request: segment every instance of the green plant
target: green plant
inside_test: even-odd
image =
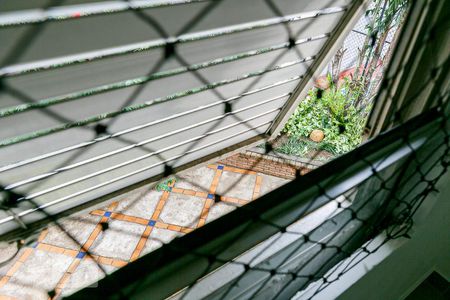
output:
[[[356,70],[353,75],[355,79],[363,84],[364,95],[360,96],[359,102],[371,103],[375,96],[382,78],[377,70],[386,65],[390,58],[392,50],[399,33],[409,4],[409,0],[372,0],[372,8],[366,11],[366,16],[373,20],[366,25],[367,35],[363,44],[360,48],[360,52]],[[385,47],[387,39],[391,32],[394,35],[388,47]]]
[[[303,156],[307,153],[312,150],[319,150],[318,144],[314,142],[293,137],[289,137],[281,146],[275,149],[278,152],[283,153],[288,155]]]
[[[362,135],[366,121],[367,115],[370,110],[370,106],[362,107],[357,107],[355,104],[361,92],[356,83],[346,80],[340,85],[335,85],[332,81],[329,75],[330,88],[325,91],[321,91],[316,88],[310,90],[307,97],[302,101],[286,124],[283,131],[290,137],[290,140],[308,137],[314,129],[319,129],[323,131],[325,136],[323,141],[315,147],[310,147],[311,150],[325,150],[336,155],[348,152],[353,149],[361,143]],[[303,155],[306,153],[302,150],[291,150],[296,142],[290,141],[282,150],[293,152],[297,151],[298,155]],[[305,149],[300,144],[298,149]]]
[[[158,183],[154,188],[157,191],[170,191],[170,186],[172,186],[176,181],[176,179],[174,178],[169,178],[163,181]]]

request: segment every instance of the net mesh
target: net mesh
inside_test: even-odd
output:
[[[400,74],[407,74],[413,67],[407,58],[383,75],[394,49],[398,26],[389,31],[385,40],[381,40],[381,68],[370,79],[365,91],[374,108],[368,125],[384,124],[369,142],[304,175],[299,165],[292,165],[297,171],[292,182],[250,203],[233,202],[222,193],[206,193],[202,214],[191,224],[177,230],[188,235],[176,239],[135,262],[139,255],[117,265],[127,267],[109,275],[101,258],[90,251],[91,243],[78,241],[51,210],[51,205],[34,201],[40,195],[104,174],[143,157],[156,156],[163,171],[162,176],[184,181],[173,166],[184,156],[208,146],[201,143],[205,138],[229,126],[220,122],[226,116],[231,116],[235,122],[248,126],[236,135],[255,130],[258,136],[265,138],[268,134],[257,131],[258,127],[237,115],[234,100],[223,93],[219,87],[245,79],[251,79],[237,98],[258,91],[261,75],[316,58],[303,54],[295,45],[325,38],[331,34],[300,39],[302,32],[296,32],[291,25],[295,18],[288,16],[271,0],[264,1],[279,24],[283,25],[289,39],[281,44],[193,65],[179,53],[178,47],[190,40],[188,33],[225,0],[156,2],[120,1],[108,11],[101,10],[60,12],[49,9],[66,3],[62,1],[48,1],[41,15],[2,24],[0,29],[29,25],[1,62],[0,86],[1,92],[17,99],[23,104],[0,109],[0,118],[10,118],[27,111],[38,110],[55,121],[57,125],[0,140],[0,150],[14,145],[60,133],[75,128],[91,131],[95,138],[74,146],[4,166],[0,170],[6,171],[65,152],[70,152],[71,156],[48,172],[17,182],[2,186],[2,209],[11,220],[21,227],[7,238],[16,244],[17,250],[3,264],[14,262],[7,274],[26,260],[28,255],[41,242],[40,231],[50,222],[78,244],[79,251],[75,259],[91,258],[105,275],[96,288],[88,288],[75,294],[72,298],[103,295],[131,298],[154,292],[155,298],[172,297],[176,299],[285,299],[295,296],[301,299],[311,299],[371,254],[393,239],[407,238],[414,223],[414,215],[429,194],[436,191],[436,184],[448,169],[449,159],[448,87],[444,85],[448,64],[448,52],[441,63],[437,58],[427,70],[420,70],[423,86],[401,103],[392,84]],[[114,14],[129,10],[161,38],[156,42],[109,53],[26,68],[14,66],[29,47],[36,41],[48,22],[55,22],[104,14]],[[161,153],[171,149],[155,149],[148,146],[148,141],[136,142],[126,137],[127,130],[111,132],[116,118],[160,103],[173,102],[177,106],[177,99],[206,91],[213,93],[220,101],[214,104],[222,107],[223,114],[207,124],[208,128],[186,147],[183,154],[168,158]],[[157,48],[164,49],[161,57],[144,76],[44,99],[23,92],[7,82],[8,78],[86,63],[129,53],[150,51]],[[110,138],[127,144],[121,151],[138,148],[147,152],[142,156],[56,186],[38,188],[56,175],[103,158],[102,155],[81,162],[77,160],[92,144],[100,144]],[[342,48],[345,52],[339,63],[338,72],[353,69],[352,74],[371,63],[366,56],[361,57],[361,50],[368,45],[368,52],[375,51],[382,34],[376,31],[369,33],[367,25],[375,26],[376,18],[364,15],[346,38]],[[53,106],[127,87],[134,87],[133,91],[116,110],[82,119],[70,119],[54,111]],[[275,51],[283,50],[261,70],[232,79],[212,82],[201,71],[207,68]],[[170,33],[146,10],[165,5],[177,5],[183,2],[206,3],[175,35]],[[133,102],[149,84],[160,79],[184,73],[194,76],[200,84],[198,88],[182,91],[138,104]],[[429,51],[436,41],[436,31],[443,26],[437,22],[419,35],[414,54]],[[208,214],[218,203],[225,203],[238,209],[204,226]],[[329,216],[306,230],[301,220],[314,217],[314,212],[330,203],[334,206]],[[48,292],[51,298],[59,298],[66,283],[78,265],[73,265]],[[98,235],[111,229],[108,222],[119,215],[110,212],[114,203],[106,211],[96,210],[103,217],[96,225]],[[276,151],[277,144],[271,138],[264,143],[264,150],[287,164],[292,164]],[[235,28],[225,32],[209,33],[196,38],[205,40],[244,29]],[[429,101],[419,113],[413,111],[426,89]],[[279,65],[280,58],[287,52],[296,54],[297,60]],[[30,223],[26,216],[37,211],[43,217],[44,222]],[[147,228],[153,228],[159,220],[134,218],[131,222],[146,223]],[[33,184],[34,193],[22,194],[17,188]],[[167,70],[161,68],[169,61],[176,61],[181,67]],[[300,75],[284,82],[268,85],[266,89],[299,79]],[[319,100],[325,92],[319,87],[313,90]],[[416,3],[410,8],[407,20],[413,19]],[[324,152],[316,151],[307,159],[313,161]],[[110,182],[101,182],[85,190],[94,190]],[[380,113],[388,104],[388,112],[381,121]],[[315,13],[308,21],[310,25],[322,13]],[[173,189],[173,182],[168,180],[165,193]],[[435,9],[438,1],[430,1],[425,5]],[[69,195],[56,201],[66,201],[75,195]],[[194,188],[203,189],[195,182],[189,182]],[[141,125],[151,128],[157,121]],[[16,209],[24,202],[27,209]],[[220,175],[224,167],[219,165],[217,171]],[[377,1],[385,6],[391,1]],[[4,275],[3,283],[12,277]],[[256,30],[257,25],[244,30]],[[262,161],[259,157],[253,167]],[[228,190],[240,183],[236,181]],[[293,92],[279,97],[292,96]]]

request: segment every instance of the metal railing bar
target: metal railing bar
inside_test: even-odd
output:
[[[159,72],[146,76],[137,77],[95,87],[45,99],[38,100],[38,101],[5,108],[0,110],[0,118],[9,116],[35,109],[46,108],[55,105],[60,104],[79,99],[121,89],[143,84],[148,82],[203,69],[256,56],[272,52],[278,50],[290,47],[289,42],[244,52],[200,63]],[[328,37],[330,33],[326,33],[316,36],[297,40],[294,44],[298,45],[315,41]]]
[[[251,131],[252,131],[269,124],[273,121],[268,121],[253,127],[249,128],[232,135],[226,137],[220,140],[215,141],[184,153],[179,155],[174,156],[168,159],[146,167],[136,170],[132,172],[115,178],[84,190],[79,191],[70,195],[51,201],[37,207],[30,209],[26,210],[16,214],[16,217],[23,217],[31,213],[45,209],[49,207],[60,203],[69,199],[88,192],[102,187],[115,182],[148,170],[155,167],[159,166],[180,158],[184,156],[214,145],[245,133]],[[12,221],[16,219],[13,217],[8,217],[0,220],[0,225]]]
[[[35,24],[46,22],[58,21],[62,21],[92,16],[107,15],[139,9],[148,9],[179,5],[195,3],[209,2],[218,0],[177,0],[165,1],[143,0],[129,0],[127,1],[110,1],[99,3],[90,3],[74,5],[58,6],[45,9],[33,9],[14,11],[0,15],[0,29],[4,28]]]
[[[291,78],[273,83],[229,98],[224,100],[220,100],[207,105],[200,106],[190,110],[185,111],[181,113],[174,114],[167,117],[143,124],[114,133],[98,137],[90,141],[84,142],[34,157],[13,163],[0,167],[0,173],[32,163],[49,158],[75,150],[86,147],[99,142],[114,138],[146,128],[155,125],[197,112],[222,104],[240,99],[246,96],[254,94],[279,86],[301,79],[301,76],[296,76]]]
[[[90,158],[86,160],[62,167],[49,172],[45,173],[17,182],[8,185],[3,189],[7,190],[11,190],[27,184],[41,180],[69,170],[74,169],[92,162],[102,159],[133,149],[138,148],[149,143],[157,141],[191,129],[231,116],[248,110],[289,96],[291,93],[286,93],[257,103],[252,105],[247,106],[229,113],[221,115],[175,130],[169,132],[134,144],[129,145],[101,155]]]
[[[165,152],[179,147],[194,141],[200,140],[208,136],[239,125],[247,122],[257,118],[271,113],[280,109],[277,108],[252,117],[245,120],[234,123],[218,129],[214,130],[193,138],[184,141],[143,155],[121,163],[107,168],[78,178],[50,188],[37,192],[31,194],[20,198],[16,201],[21,201],[30,200],[43,195],[60,189],[85,180],[111,171],[128,165],[148,158]]]
[[[270,72],[275,71],[313,60],[314,56],[288,62],[272,67],[248,73],[233,79],[227,79],[180,92],[175,93],[167,96],[157,98],[138,104],[127,106],[117,111],[108,112],[96,115],[85,119],[67,123],[61,125],[32,132],[9,138],[4,139],[0,141],[0,148],[11,145],[38,138],[73,128],[81,127],[107,119],[108,119],[139,110],[161,103],[172,101],[176,99],[195,94],[222,86],[265,74]]]
[[[80,54],[67,56],[60,58],[24,64],[3,67],[0,71],[0,77],[14,76],[52,69],[59,68],[76,64],[92,62],[102,59],[129,54],[142,52],[154,49],[162,48],[173,43],[179,44],[200,41],[223,36],[269,27],[282,24],[296,22],[312,18],[339,13],[346,11],[347,7],[335,7],[322,10],[318,10],[297,14],[282,17],[278,17],[235,25],[229,26],[225,28],[221,28],[192,33],[183,34],[179,36],[165,39],[152,40],[133,44]]]

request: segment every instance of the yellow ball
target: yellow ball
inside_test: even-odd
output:
[[[309,137],[312,141],[317,142],[321,142],[324,138],[324,132],[321,130],[317,130],[317,129],[312,131]]]

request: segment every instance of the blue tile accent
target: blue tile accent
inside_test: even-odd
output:
[[[155,226],[156,222],[157,221],[151,220],[148,222],[149,227],[150,226]]]
[[[83,259],[86,254],[86,252],[81,252],[81,251],[77,254],[76,258],[82,259],[82,257]]]
[[[108,211],[104,213],[105,218],[106,217],[110,217],[111,216],[111,212]]]
[[[224,168],[224,166],[220,165],[218,165],[217,169],[219,170],[223,170]]]
[[[214,195],[212,194],[208,194],[207,198],[212,199],[214,199]]]

